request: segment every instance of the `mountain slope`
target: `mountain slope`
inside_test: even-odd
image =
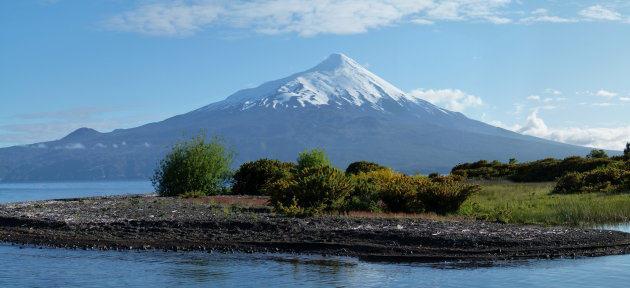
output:
[[[206,128],[208,135],[223,135],[239,154],[236,164],[265,157],[292,162],[303,149],[318,147],[325,148],[334,164],[344,169],[349,163],[362,160],[373,161],[407,173],[447,172],[458,163],[482,159],[506,161],[514,157],[522,161],[587,154],[589,149],[522,135],[470,119],[461,114],[443,109],[403,92],[342,54],[333,54],[320,64],[311,69],[249,89],[239,91],[223,100],[168,119],[134,128],[102,133],[86,128],[82,128],[57,141],[0,149],[0,181],[67,180],[149,178],[159,159],[168,151],[164,148],[186,132],[190,134]]]

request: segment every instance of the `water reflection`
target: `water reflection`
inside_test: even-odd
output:
[[[79,286],[86,287],[109,286],[143,287],[150,286],[166,287],[179,286],[226,286],[231,287],[304,286],[314,287],[343,286],[381,287],[385,286],[494,287],[565,287],[624,286],[629,280],[630,260],[628,256],[613,256],[593,258],[547,260],[530,260],[483,262],[403,263],[370,263],[347,257],[312,255],[228,253],[141,251],[89,251],[27,246],[23,249],[9,244],[0,244],[0,259],[12,265],[0,265],[0,286]]]

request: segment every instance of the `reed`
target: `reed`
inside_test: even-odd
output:
[[[603,193],[589,193],[561,195],[552,193],[555,182],[535,183],[491,182],[487,181],[482,183],[482,190],[466,202],[458,212],[459,215],[468,216],[495,221],[581,227],[589,227],[601,225],[612,225],[630,222],[630,193],[611,194]]]

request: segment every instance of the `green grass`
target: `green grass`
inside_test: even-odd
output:
[[[457,213],[462,216],[468,216],[495,221],[521,223],[533,223],[547,225],[576,226],[584,227],[625,223],[630,222],[630,193],[615,194],[597,193],[572,194],[566,195],[550,194],[555,184],[554,182],[538,183],[524,183],[498,182],[480,182],[483,188],[479,193],[464,203]]]

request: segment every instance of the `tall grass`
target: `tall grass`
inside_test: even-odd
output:
[[[480,183],[483,189],[464,204],[457,214],[496,221],[522,223],[533,223],[547,225],[576,226],[583,227],[617,224],[630,222],[630,194],[626,193],[618,194],[592,193],[559,195],[550,193],[555,185],[555,182],[535,183],[487,182]]]

